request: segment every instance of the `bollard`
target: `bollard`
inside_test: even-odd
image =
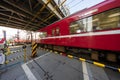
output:
[[[27,59],[26,55],[27,57],[26,52],[26,47],[24,50],[24,62],[26,62],[26,57]]]
[[[32,42],[32,53],[31,57],[33,58],[37,56],[36,54],[37,52],[37,44],[34,42]]]
[[[10,55],[11,54],[10,49],[11,48],[7,47],[7,55]]]

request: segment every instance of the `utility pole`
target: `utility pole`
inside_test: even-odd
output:
[[[18,29],[17,34],[17,39],[19,42],[20,37],[19,39],[19,33],[20,33]]]
[[[31,31],[31,44],[33,40],[33,36]]]
[[[4,56],[5,55],[4,59],[5,57],[4,61],[5,59],[4,63],[5,61],[6,63],[7,57],[5,54],[7,50],[7,46],[6,41],[7,43],[6,38],[6,32],[7,31],[3,30],[3,33],[5,41],[3,52]],[[7,66],[7,64],[4,65]],[[7,68],[6,69],[7,71]]]

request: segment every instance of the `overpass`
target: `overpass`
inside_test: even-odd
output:
[[[0,0],[0,26],[3,26],[7,27],[20,29],[32,31],[35,31],[52,23],[58,20],[64,18],[62,17],[66,17],[65,16],[62,11],[61,11],[59,7],[63,5],[66,0],[65,0],[59,5],[56,4],[54,0]]]

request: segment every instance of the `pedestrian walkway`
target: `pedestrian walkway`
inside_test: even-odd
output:
[[[22,46],[18,46],[20,47],[15,47],[11,49],[10,47],[11,54],[10,52],[10,54],[6,56],[6,58],[8,62],[7,64],[1,65],[0,66],[0,80],[28,80],[28,79],[25,73],[24,74],[24,70],[23,70],[21,65],[24,64],[24,59],[23,54],[24,56],[24,49],[23,51]],[[27,49],[26,53],[28,57],[29,56],[28,58],[27,56],[27,61],[31,60],[30,59],[31,51],[31,47],[29,46],[27,46],[26,51]],[[38,53],[39,53],[38,56],[40,56],[46,53],[46,51],[38,50],[37,54]]]
[[[80,61],[73,59],[68,58],[60,55],[56,54],[47,53],[46,55],[42,56],[39,57],[26,63],[22,65],[22,67],[29,80],[119,80],[120,78],[120,73],[118,72],[112,71],[108,69],[102,68],[88,63]]]

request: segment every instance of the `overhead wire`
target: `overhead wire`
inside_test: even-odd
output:
[[[69,8],[70,9],[76,6],[82,2],[83,1],[85,0],[82,0],[80,1]],[[76,0],[74,0],[74,1],[75,1]]]
[[[71,1],[67,4],[65,5],[69,5],[70,4],[74,1],[76,0],[73,0]]]

